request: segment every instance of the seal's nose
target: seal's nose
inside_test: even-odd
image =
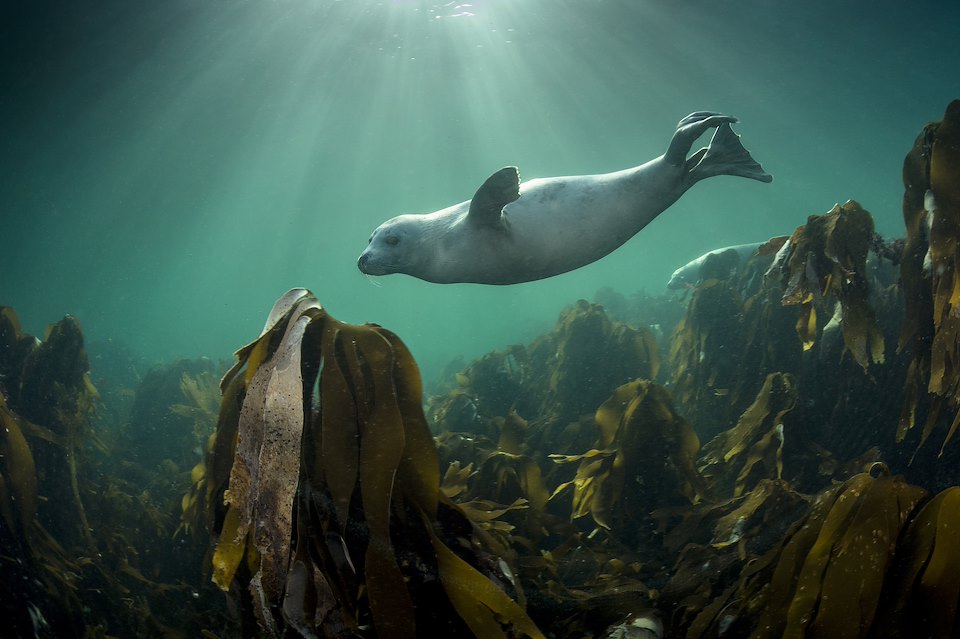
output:
[[[367,253],[363,253],[358,259],[358,268],[361,272],[365,272],[365,266],[369,256]]]

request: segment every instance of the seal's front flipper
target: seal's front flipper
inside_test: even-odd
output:
[[[741,144],[739,135],[733,132],[728,123],[723,123],[717,129],[708,147],[700,150],[685,161],[686,174],[683,181],[687,188],[699,180],[716,175],[731,175],[749,178],[768,183],[774,180]]]
[[[503,208],[520,197],[519,189],[520,179],[517,167],[503,167],[489,177],[477,191],[471,201],[467,219],[470,223],[489,226],[499,227],[503,226],[502,213]]]

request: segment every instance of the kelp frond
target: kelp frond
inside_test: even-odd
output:
[[[354,326],[333,320],[307,290],[295,289],[279,300],[259,338],[238,352],[238,363],[224,376],[220,423],[211,466],[219,468],[210,480],[223,482],[223,464],[216,458],[228,452],[220,438],[235,439],[228,485],[222,494],[226,507],[214,557],[214,581],[226,591],[237,579],[249,589],[250,601],[261,627],[273,635],[284,621],[306,638],[316,634],[341,636],[369,617],[379,636],[413,637],[448,614],[480,636],[505,636],[509,630],[535,639],[543,636],[518,605],[448,544],[457,541],[438,528],[438,517],[449,520],[443,531],[470,530],[470,520],[441,493],[438,454],[422,411],[420,378],[412,357],[397,336],[376,325]],[[450,605],[413,605],[422,592],[430,591],[432,580],[437,578]]]
[[[754,402],[741,416],[736,426],[720,434],[705,445],[700,462],[700,470],[707,477],[715,492],[723,494],[733,487],[733,496],[738,496],[747,491],[761,479],[781,479],[783,472],[783,450],[785,443],[784,417],[792,411],[798,399],[796,382],[792,375],[780,373],[769,374]]]
[[[842,308],[841,324],[845,347],[857,363],[865,370],[872,364],[884,362],[884,339],[868,299],[868,279],[866,273],[866,257],[875,237],[872,216],[856,202],[851,200],[820,216],[810,216],[806,225],[799,227],[791,237],[781,260],[773,266],[779,269],[785,288],[782,303],[799,307],[796,329],[805,350],[812,347],[822,326],[817,317],[825,313],[827,300],[834,298]]]
[[[903,176],[905,188],[903,213],[908,235],[900,270],[908,312],[901,331],[900,348],[912,345],[914,353],[907,376],[907,394],[899,422],[898,439],[902,440],[915,424],[918,410],[924,399],[929,399],[929,408],[918,448],[924,444],[942,417],[950,423],[939,454],[960,428],[960,186],[960,100],[955,100],[948,106],[943,119],[924,128],[904,162]]]
[[[647,519],[653,510],[670,505],[693,502],[707,494],[706,486],[694,465],[699,448],[699,439],[687,422],[675,412],[668,391],[648,380],[638,380],[618,388],[610,398],[597,409],[595,420],[600,433],[594,449],[581,455],[551,455],[557,463],[579,462],[576,478],[555,488],[554,498],[569,487],[573,488],[573,518],[589,514],[598,525],[622,535],[635,535],[638,522]]]

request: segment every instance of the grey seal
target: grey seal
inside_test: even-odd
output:
[[[502,285],[533,281],[564,273],[594,262],[621,246],[670,206],[696,182],[717,175],[734,175],[770,183],[772,179],[741,144],[729,124],[739,121],[734,117],[713,112],[696,112],[680,120],[666,153],[644,164],[611,173],[534,179],[521,183],[517,167],[504,167],[489,177],[471,199],[431,213],[399,215],[375,228],[357,263],[361,272],[371,275],[403,273],[435,283],[467,282]],[[694,141],[710,128],[717,128],[708,146],[687,157]]]
[[[738,264],[745,264],[748,260],[757,255],[757,250],[767,242],[752,243],[725,247],[709,251],[675,270],[667,284],[668,289],[675,290],[695,285],[700,279],[700,271],[708,257],[732,251],[738,256]]]

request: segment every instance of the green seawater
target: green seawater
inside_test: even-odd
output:
[[[43,326],[69,313],[81,320],[89,343],[112,338],[152,361],[204,355],[221,359],[257,335],[273,301],[291,286],[309,287],[338,320],[381,323],[403,337],[431,381],[447,361],[526,341],[550,328],[563,307],[602,288],[661,293],[672,270],[710,249],[788,234],[808,218],[852,197],[872,212],[882,235],[901,237],[901,162],[924,123],[940,118],[947,103],[960,92],[960,5],[953,0],[907,2],[586,0],[475,0],[471,3],[355,0],[108,0],[101,2],[12,2],[0,11],[0,304],[14,306],[27,331],[42,336]],[[597,263],[549,280],[508,287],[430,284],[400,275],[369,279],[356,270],[356,260],[376,225],[399,213],[429,212],[469,198],[487,176],[504,165],[518,165],[524,178],[605,172],[640,164],[663,153],[678,119],[697,109],[735,114],[744,144],[776,179],[770,185],[724,176],[701,183],[622,248]]]

